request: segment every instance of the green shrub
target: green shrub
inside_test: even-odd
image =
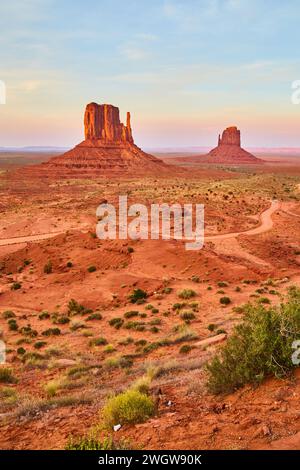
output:
[[[107,345],[107,340],[105,338],[101,337],[97,338],[95,338],[90,341],[89,344],[90,346],[94,346]]]
[[[101,320],[102,319],[102,315],[99,313],[93,313],[87,317],[86,320],[87,321],[97,320]]]
[[[128,319],[139,315],[139,312],[137,311],[127,311],[129,312],[125,312],[124,315],[125,318]]]
[[[39,341],[35,343],[34,346],[35,349],[40,349],[46,345],[48,343],[45,341]]]
[[[60,316],[59,316],[52,322],[55,324],[68,324],[70,322],[70,318],[64,315]]]
[[[93,434],[89,436],[74,440],[70,438],[65,450],[87,451],[92,450],[102,450],[106,451],[115,450],[127,450],[130,448],[128,443],[123,440],[117,441],[110,437],[101,438]]]
[[[129,254],[134,252],[134,251],[133,247],[129,246],[127,249],[127,250]]]
[[[165,294],[169,294],[171,293],[173,289],[170,287],[166,287],[162,289],[162,292]]]
[[[52,267],[52,262],[49,260],[45,265],[43,270],[45,274],[49,274],[52,273],[53,265]]]
[[[26,351],[23,347],[19,347],[18,349],[17,347],[17,354],[19,355],[23,355],[27,352]]]
[[[14,282],[11,287],[11,290],[17,290],[21,289],[22,286],[21,283],[17,282]]]
[[[195,319],[196,317],[194,313],[193,312],[189,312],[187,311],[185,312],[184,312],[180,314],[180,318],[185,321],[189,321]]]
[[[114,318],[109,321],[109,325],[115,327],[113,328],[119,329],[121,328],[124,322],[124,320],[123,319],[119,317],[116,317]]]
[[[6,310],[8,311],[3,312],[2,316],[4,317],[2,318],[9,320],[7,319],[15,318],[16,316],[14,312],[10,310]]]
[[[88,309],[81,304],[76,301],[77,300],[71,299],[68,304],[68,312],[73,315],[80,314],[84,315],[85,314],[92,313],[92,310]]]
[[[182,299],[189,299],[196,296],[197,295],[195,291],[191,289],[183,289],[177,293],[178,297]]]
[[[41,320],[48,319],[50,318],[50,314],[46,311],[44,311],[40,313],[38,317],[40,321]]]
[[[220,303],[223,305],[229,305],[231,303],[231,299],[228,297],[225,296],[220,298]]]
[[[18,325],[15,319],[9,319],[8,322],[8,326],[10,331],[17,331],[18,329]]]
[[[5,367],[1,367],[0,365],[0,383],[16,383],[17,381],[18,380],[14,377],[12,369]]]
[[[187,354],[194,348],[190,345],[184,344],[186,345],[182,345],[179,351],[179,353],[183,354]]]
[[[39,335],[37,331],[32,329],[30,325],[27,326],[23,327],[19,329],[19,333],[23,335],[28,337],[33,338]]]
[[[87,270],[88,270],[88,272],[92,273],[96,271],[97,270],[96,266],[92,265],[93,266],[89,266]]]
[[[145,421],[154,414],[155,408],[152,399],[148,396],[136,390],[128,390],[120,394],[110,398],[107,402],[103,410],[103,414],[104,422],[110,427],[117,424],[136,423],[140,423]]]
[[[214,324],[209,324],[208,326],[208,330],[212,332],[216,329],[216,325]]]
[[[140,300],[144,301],[148,296],[147,292],[141,289],[134,289],[132,293],[130,294],[128,298],[130,299],[131,303],[136,303]]]
[[[222,393],[229,393],[248,383],[260,382],[269,375],[280,377],[284,376],[295,367],[292,362],[292,342],[299,339],[300,323],[300,289],[290,288],[286,302],[277,307],[266,307],[258,304],[246,306],[242,323],[235,327],[233,334],[222,349],[207,366],[208,376],[208,389],[215,394]]]
[[[217,284],[219,288],[223,288],[228,287],[228,283],[224,281],[219,281]]]
[[[68,261],[66,265],[68,268],[72,268],[73,267],[73,263],[69,261],[69,263]]]
[[[61,334],[61,332],[59,328],[50,328],[42,332],[42,335],[45,336],[56,336]]]

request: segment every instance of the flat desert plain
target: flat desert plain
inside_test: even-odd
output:
[[[154,449],[295,449],[300,447],[300,370],[285,379],[267,378],[259,386],[247,385],[229,394],[214,395],[207,390],[205,365],[227,341],[234,327],[241,321],[243,307],[247,302],[277,305],[283,301],[289,287],[300,283],[300,160],[297,156],[264,154],[265,165],[235,166],[201,164],[200,157],[175,153],[158,157],[186,171],[177,174],[107,177],[70,177],[25,175],[27,166],[50,159],[48,154],[17,155],[12,168],[5,154],[0,154],[0,319],[1,335],[6,347],[6,361],[13,375],[0,388],[0,448],[5,449],[64,449],[71,440],[82,438],[93,428],[103,436],[109,435],[133,448]],[[116,205],[119,195],[127,195],[130,203],[198,203],[205,204],[205,245],[200,251],[187,251],[183,240],[101,240],[96,237],[96,208],[103,200]],[[125,424],[116,432],[104,427],[102,412],[109,395],[128,389],[139,380],[146,382],[156,407],[155,413],[143,423]],[[130,297],[138,289],[146,293],[145,300],[133,304]]]

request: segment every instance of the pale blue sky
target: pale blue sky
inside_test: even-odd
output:
[[[126,111],[131,111],[135,141],[145,147],[161,147],[214,145],[218,134],[224,127],[235,124],[241,129],[244,146],[300,146],[300,106],[291,105],[291,82],[300,78],[299,36],[300,4],[299,0],[199,0],[89,0],[83,1],[59,0],[0,0],[0,79],[5,81],[7,88],[7,105],[0,105],[0,146],[17,145],[73,145],[83,139],[82,121],[85,104],[91,101],[119,105],[123,119]]]

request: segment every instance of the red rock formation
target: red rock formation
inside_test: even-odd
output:
[[[128,172],[134,170],[136,173],[169,171],[170,167],[157,158],[144,152],[134,144],[130,119],[131,117],[129,111],[127,114],[126,125],[120,122],[119,108],[108,104],[98,104],[93,102],[86,106],[84,118],[84,128],[85,140],[71,150],[60,156],[53,158],[42,166],[50,173],[56,168],[61,172],[80,170],[85,173],[93,174],[96,171],[113,173]]]
[[[241,140],[240,131],[234,125],[225,129],[222,134],[222,137],[218,136],[218,146],[212,150],[205,156],[201,157],[202,162],[232,164],[259,164],[263,163],[262,160],[256,157],[242,148],[241,147]]]
[[[120,121],[119,110],[116,106],[106,104],[100,105],[96,103],[91,103],[86,106],[84,120],[85,138],[86,140],[93,139],[99,139],[105,142],[133,142],[130,123],[130,113],[127,113],[127,126],[125,126]]]

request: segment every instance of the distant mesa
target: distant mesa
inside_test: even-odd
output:
[[[241,146],[241,135],[240,130],[238,130],[236,126],[232,126],[225,129],[222,134],[222,138],[219,134],[218,141],[218,146],[210,151],[203,159],[205,162],[229,164],[260,164],[264,162],[245,150]]]
[[[170,167],[157,158],[142,151],[134,142],[131,126],[131,117],[129,111],[127,114],[126,126],[120,121],[119,108],[110,104],[99,104],[92,102],[86,106],[84,117],[84,130],[85,140],[74,148],[59,156],[53,158],[42,166],[50,171],[55,168],[59,171],[63,172],[67,170],[80,170],[85,172],[112,173],[129,172],[133,170],[137,172],[153,172],[167,171]]]

